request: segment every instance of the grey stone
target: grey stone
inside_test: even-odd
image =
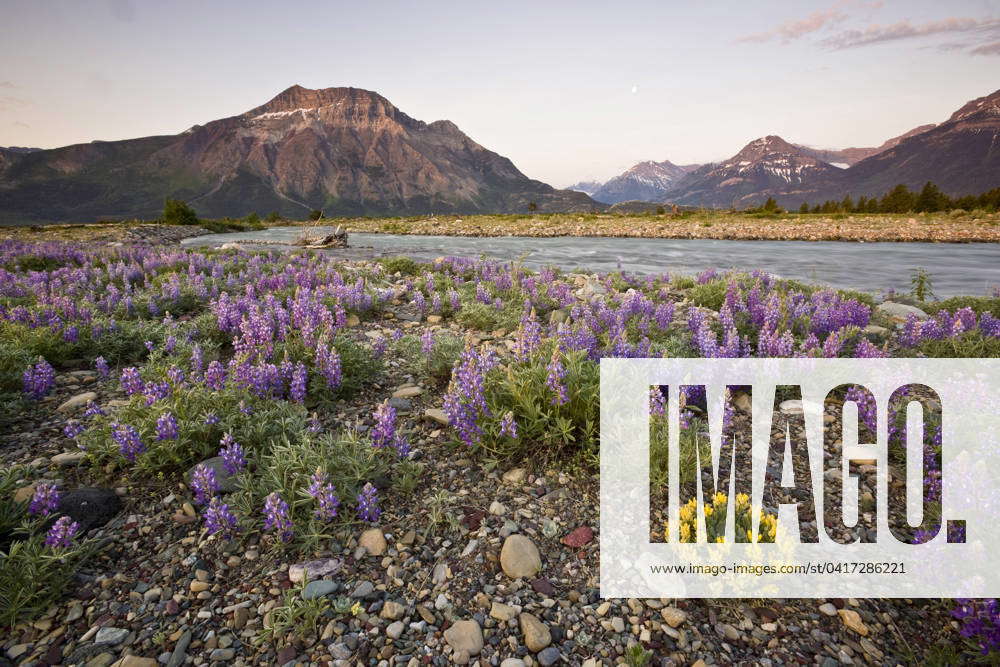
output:
[[[95,638],[95,643],[102,644],[116,645],[122,642],[129,634],[129,629],[110,627],[102,627],[97,631]]]
[[[236,491],[238,487],[237,477],[229,474],[225,469],[224,463],[221,456],[217,456],[205,460],[188,470],[185,477],[190,484],[192,474],[199,465],[203,465],[214,471],[215,478],[219,485],[220,493],[230,493]]]
[[[306,600],[310,600],[324,597],[334,592],[337,588],[336,582],[325,580],[315,580],[308,583],[303,590],[301,594],[302,599]]]

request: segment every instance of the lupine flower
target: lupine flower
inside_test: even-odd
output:
[[[84,412],[84,418],[92,418],[98,416],[102,416],[106,414],[99,404],[93,401],[89,401]]]
[[[166,412],[158,418],[156,426],[156,438],[158,441],[175,439],[179,438],[178,425],[176,419],[170,412]]]
[[[319,433],[322,429],[322,425],[317,415],[314,413],[307,419],[307,428],[310,433]]]
[[[289,516],[289,509],[288,505],[280,496],[277,492],[272,492],[265,500],[264,514],[265,516],[264,531],[275,531],[283,542],[287,542],[291,540],[293,535],[293,525]]]
[[[95,360],[95,368],[100,377],[104,378],[108,377],[110,371],[109,366],[107,362],[103,356],[98,356]]]
[[[216,413],[212,412],[206,415],[204,421],[205,425],[213,425],[218,423],[221,421],[219,417]]]
[[[294,369],[290,386],[289,394],[291,399],[296,402],[303,403],[307,392],[307,369],[303,363],[299,362]]]
[[[74,420],[67,423],[63,430],[65,436],[70,439],[74,439],[80,435],[86,428],[78,421]]]
[[[131,425],[118,423],[112,424],[112,437],[119,446],[120,453],[130,462],[135,462],[137,456],[143,453],[146,448],[137,429]]]
[[[379,501],[377,489],[369,482],[365,484],[361,492],[357,497],[357,513],[359,518],[363,521],[371,523],[377,522],[381,515],[381,510],[378,506]]]
[[[421,352],[425,357],[430,355],[433,349],[435,342],[435,338],[433,332],[430,330],[426,330],[421,336]]]
[[[226,373],[222,364],[217,360],[213,360],[209,364],[204,377],[205,385],[211,390],[217,391],[222,389],[225,383],[226,377]]]
[[[148,352],[151,353],[154,351],[155,346],[153,342],[148,340],[144,342],[144,345]],[[152,301],[150,305],[152,306]]]
[[[204,517],[207,534],[212,535],[219,533],[226,539],[231,539],[237,531],[237,518],[230,510],[228,504],[223,503],[218,497],[212,497],[204,513]]]
[[[663,390],[661,387],[656,386],[651,388],[650,393],[650,414],[660,416],[666,415],[667,409],[667,400]]]
[[[220,442],[221,447],[219,451],[219,455],[223,460],[224,468],[229,475],[234,475],[240,472],[246,465],[245,453],[241,445],[235,441],[233,437],[230,433],[226,433],[223,437]]]
[[[55,372],[51,365],[44,359],[40,358],[36,364],[28,368],[22,376],[24,392],[34,399],[38,400],[44,397],[51,391],[55,384]]]
[[[36,484],[34,492],[28,508],[29,514],[39,516],[47,516],[57,510],[60,495],[56,486],[52,483],[43,481]]]
[[[337,516],[337,513],[340,502],[339,498],[335,495],[335,489],[332,483],[327,482],[327,475],[321,471],[317,470],[311,477],[311,483],[307,490],[308,494],[316,500],[317,506],[315,513],[316,518],[322,521],[330,521]]]
[[[557,348],[553,354],[549,364],[546,368],[547,372],[546,385],[554,394],[551,401],[553,405],[560,405],[565,404],[569,400],[566,388],[564,382],[566,371],[559,358],[559,352]]]
[[[120,382],[123,391],[129,396],[141,393],[144,393],[145,385],[137,368],[133,367],[122,368]]]
[[[371,438],[372,446],[377,448],[393,446],[401,456],[409,455],[410,449],[408,443],[397,431],[396,424],[396,409],[385,400],[375,411],[375,424],[371,432]]]
[[[382,358],[386,352],[388,341],[384,336],[379,336],[372,344],[372,354],[377,358]]]
[[[185,375],[184,370],[176,366],[172,366],[167,372],[168,379],[172,385],[176,387],[180,386],[184,383]]]
[[[191,475],[191,487],[194,492],[196,504],[205,504],[219,491],[220,487],[213,469],[203,464],[199,464],[194,469]]]
[[[506,436],[516,440],[517,436],[517,426],[512,412],[508,411],[501,420],[500,425],[500,430],[499,432],[501,437]]]
[[[45,545],[53,549],[70,547],[73,539],[79,531],[80,527],[79,523],[75,522],[68,516],[62,516],[54,523],[47,533],[45,541]]]

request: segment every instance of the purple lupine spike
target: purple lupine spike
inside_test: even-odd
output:
[[[517,425],[512,412],[508,411],[501,420],[499,433],[501,437],[505,436],[516,440],[518,436]]]
[[[311,477],[311,484],[306,491],[317,501],[317,508],[314,513],[317,519],[324,521],[330,521],[337,516],[340,499],[336,496],[333,484],[328,482],[326,474],[318,470]]]
[[[64,549],[70,547],[74,538],[78,533],[80,529],[79,523],[75,522],[68,516],[62,516],[54,523],[47,533],[45,541],[45,545],[54,549]]]
[[[178,425],[175,417],[170,412],[166,412],[159,417],[156,424],[156,439],[159,441],[177,439],[179,436]]]
[[[39,400],[49,394],[55,384],[55,372],[51,365],[43,358],[39,358],[38,362],[26,370],[22,376],[24,392],[33,399]]]
[[[222,458],[225,471],[230,475],[238,474],[246,465],[245,453],[241,445],[235,440],[231,434],[227,432],[220,441],[220,449],[218,455]]]
[[[193,470],[191,476],[191,487],[194,492],[196,504],[206,504],[220,490],[220,486],[217,480],[214,469],[204,464],[199,464]]]
[[[137,429],[131,425],[114,422],[111,427],[112,431],[112,437],[119,446],[120,453],[130,462],[135,462],[136,458],[145,451],[146,448]]]
[[[206,529],[208,535],[220,534],[226,539],[230,539],[237,533],[237,518],[230,510],[228,504],[223,503],[218,497],[212,497],[203,515]]]
[[[39,516],[47,516],[57,510],[60,495],[56,486],[54,483],[41,481],[36,485],[28,509],[29,514]]]
[[[569,399],[564,380],[567,372],[560,360],[559,351],[557,348],[553,353],[550,362],[546,368],[547,372],[546,385],[554,394],[551,401],[553,405],[561,405],[567,403]]]
[[[289,506],[280,496],[277,492],[272,492],[265,500],[264,512],[265,518],[264,531],[274,531],[283,542],[289,542],[293,536],[293,525],[289,515]]]
[[[376,523],[379,519],[381,515],[381,510],[378,506],[379,501],[377,489],[370,482],[365,484],[361,492],[357,497],[357,513],[359,518],[363,521],[371,523]]]

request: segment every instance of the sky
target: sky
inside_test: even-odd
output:
[[[775,133],[790,141],[825,148],[877,145],[920,124],[942,121],[965,102],[1000,89],[1000,0],[775,2],[576,1],[357,2],[110,0],[0,0],[0,146],[54,147],[76,143],[178,133],[195,124],[243,113],[296,83],[310,88],[350,86],[377,91],[410,116],[425,121],[450,119],[475,141],[509,158],[527,175],[560,187],[582,180],[605,180],[641,160],[670,160],[680,165],[725,159],[756,137]]]

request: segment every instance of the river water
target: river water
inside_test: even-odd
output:
[[[784,277],[877,293],[890,289],[907,293],[912,270],[921,266],[931,274],[935,294],[941,298],[958,295],[986,295],[1000,285],[1000,244],[988,243],[953,244],[944,243],[764,241],[565,237],[548,238],[423,236],[350,233],[348,250],[323,250],[328,254],[350,258],[405,255],[426,261],[444,255],[477,257],[482,255],[495,260],[514,260],[522,257],[524,265],[535,269],[550,264],[564,268],[602,272],[620,269],[640,274],[665,272],[694,275],[708,268],[747,270],[760,269]],[[227,242],[256,241],[282,243],[294,241],[304,230],[300,227],[276,227],[254,232],[204,235],[181,242],[189,246],[217,246]],[[310,233],[325,233],[333,229],[316,226]]]

